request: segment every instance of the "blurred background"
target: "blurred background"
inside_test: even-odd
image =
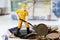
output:
[[[56,4],[54,1],[56,0],[51,1],[51,0],[1,0],[0,3],[1,6],[0,6],[0,15],[9,14],[12,16],[12,15],[15,15],[15,11],[16,11],[16,9],[20,8],[22,3],[25,3],[27,7],[27,9],[29,13],[29,16],[28,19],[36,19],[39,20],[39,19],[51,19],[51,18],[55,18],[56,19],[55,15],[53,14],[52,9],[53,9],[53,5],[56,6],[55,4]],[[54,4],[52,5],[52,4]],[[54,2],[54,3],[53,2]],[[54,9],[55,9],[55,8]]]
[[[60,5],[60,1],[59,0],[55,1],[57,0],[1,0],[0,3],[0,15],[4,15],[5,13],[5,15],[10,14],[12,16],[13,14],[16,18],[15,13],[16,9],[21,8],[21,4],[24,3],[26,4],[28,12],[29,12],[29,16],[28,19],[36,20],[45,19],[58,19],[56,18],[60,16],[59,12],[60,14],[60,8],[59,10]]]

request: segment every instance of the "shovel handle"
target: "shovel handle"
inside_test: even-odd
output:
[[[34,27],[32,24],[20,18],[19,20],[21,20],[27,23],[33,27]]]

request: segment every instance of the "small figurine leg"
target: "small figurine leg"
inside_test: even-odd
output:
[[[20,34],[20,28],[17,28],[17,29],[16,33],[19,34]]]
[[[18,22],[18,27],[16,33],[18,36],[20,34],[20,30],[22,26],[22,21],[20,19]]]
[[[27,29],[27,34],[31,33],[31,32],[29,28],[29,24],[28,24],[24,22]]]
[[[29,27],[27,29],[27,34],[31,33]]]

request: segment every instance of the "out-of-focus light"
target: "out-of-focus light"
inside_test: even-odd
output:
[[[21,5],[20,1],[19,3],[18,1],[18,5]]]

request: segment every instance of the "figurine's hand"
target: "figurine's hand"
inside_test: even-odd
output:
[[[19,18],[18,14],[16,14],[17,18],[18,21],[19,19]]]
[[[17,16],[17,20],[20,20],[19,16],[18,18]]]
[[[19,20],[18,16],[17,19],[18,20]]]

